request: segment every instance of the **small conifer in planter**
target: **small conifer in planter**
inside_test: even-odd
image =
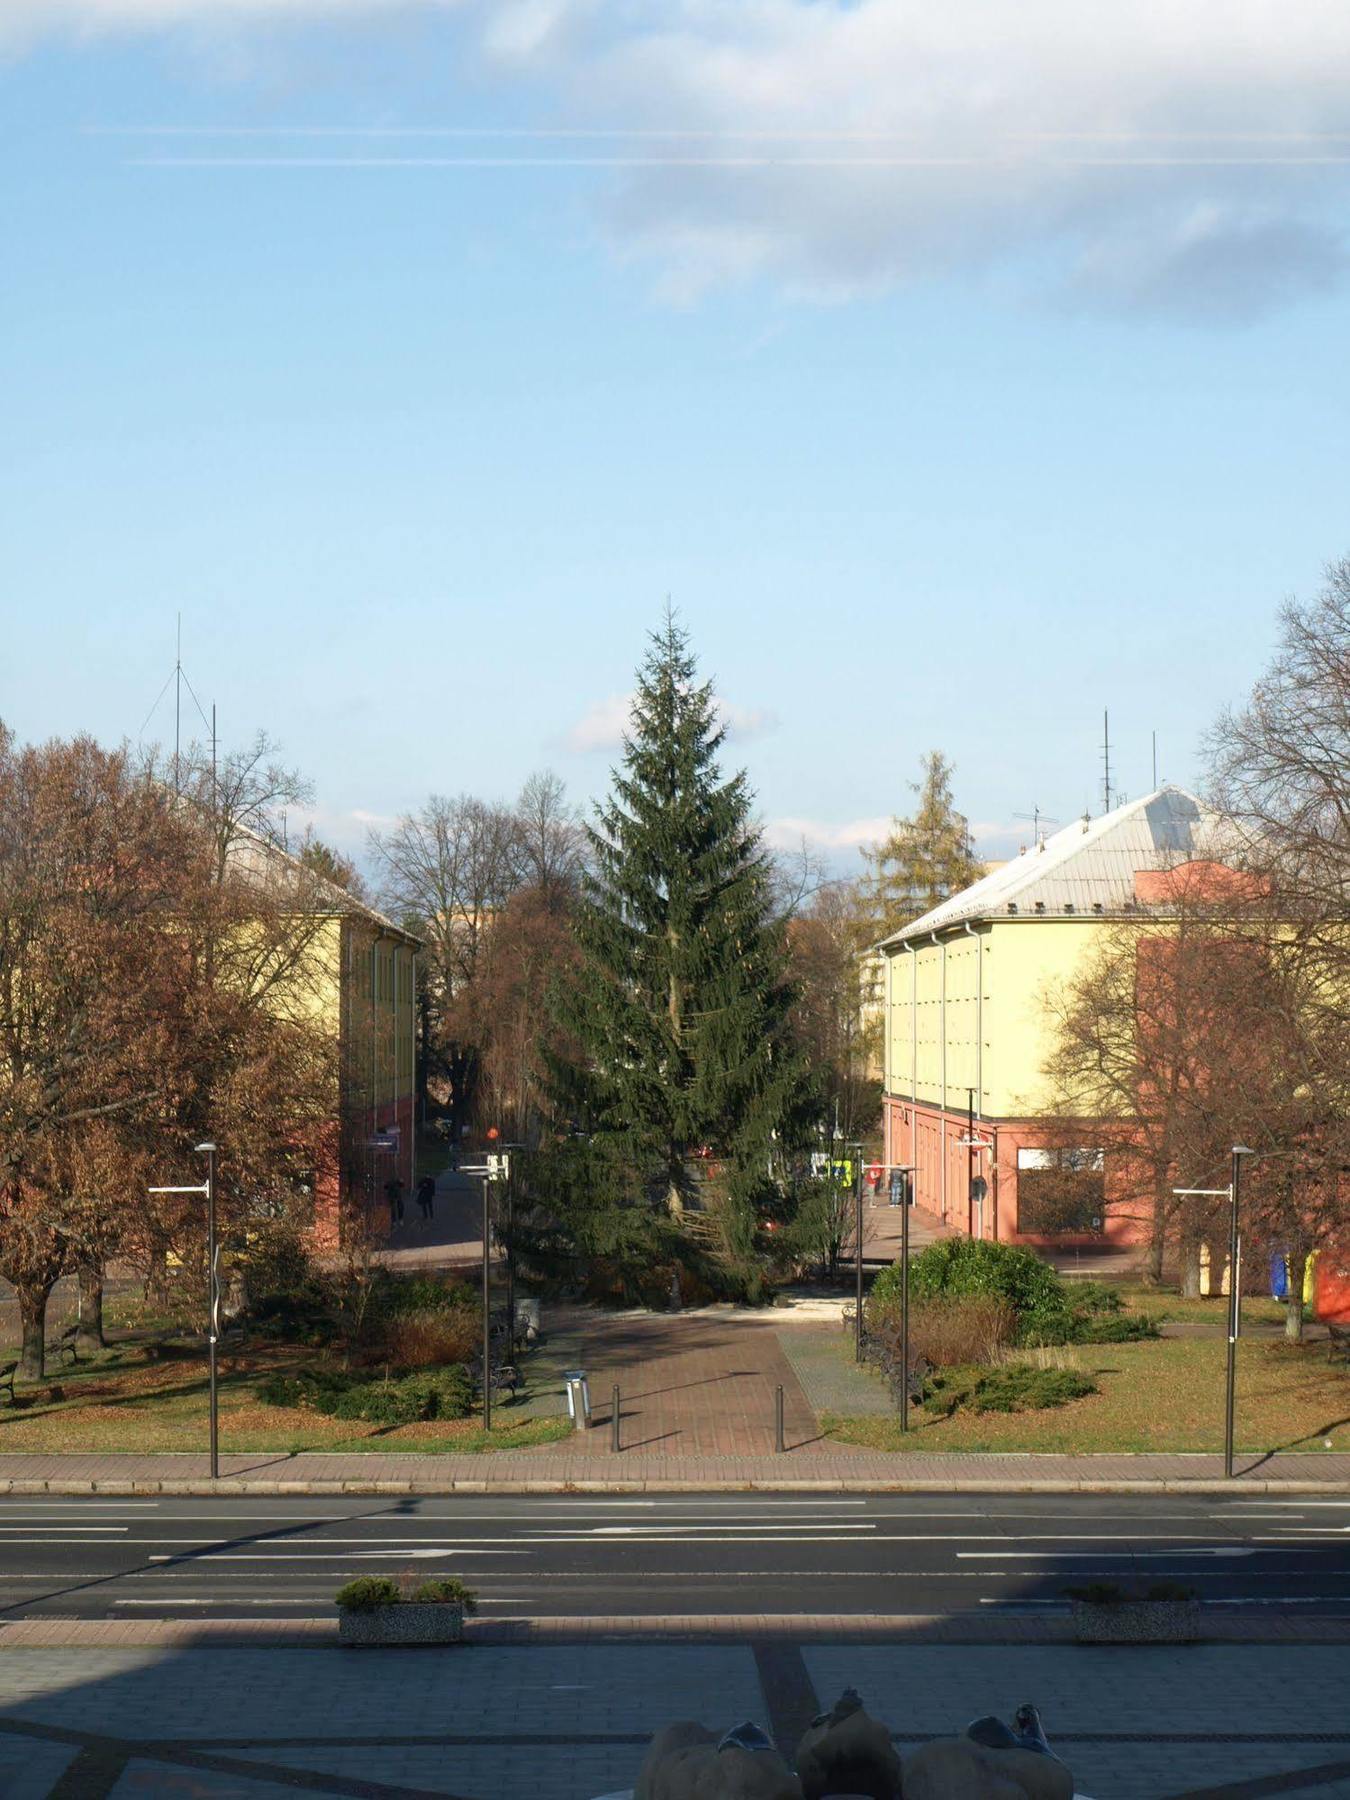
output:
[[[477,1610],[477,1595],[455,1576],[431,1577],[415,1583],[409,1577],[400,1582],[387,1577],[366,1576],[347,1583],[336,1593],[340,1641],[346,1644],[373,1645],[416,1645],[456,1643],[462,1640],[464,1619]]]

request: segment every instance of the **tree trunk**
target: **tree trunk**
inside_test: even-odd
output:
[[[17,1373],[19,1380],[37,1382],[45,1378],[45,1333],[47,1307],[51,1284],[17,1285],[22,1339],[21,1353]]]
[[[1287,1274],[1285,1336],[1288,1341],[1303,1342],[1303,1290],[1307,1258],[1306,1252],[1299,1250],[1291,1250],[1286,1257]]]
[[[87,1353],[93,1353],[106,1347],[103,1323],[103,1269],[101,1263],[92,1262],[80,1265],[78,1276],[80,1304],[77,1349]]]
[[[1165,1226],[1155,1223],[1151,1232],[1144,1274],[1146,1282],[1152,1286],[1160,1285],[1162,1280],[1166,1241]]]
[[[1182,1244],[1182,1296],[1189,1299],[1198,1298],[1201,1292],[1200,1283],[1201,1266],[1200,1259],[1200,1245],[1198,1241],[1189,1241]]]

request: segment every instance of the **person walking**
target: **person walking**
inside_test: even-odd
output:
[[[417,1197],[423,1220],[432,1220],[434,1216],[434,1203],[436,1187],[436,1179],[427,1174],[418,1182]]]
[[[390,1230],[404,1221],[404,1185],[399,1177],[394,1177],[385,1183],[385,1195],[389,1205],[390,1215]]]

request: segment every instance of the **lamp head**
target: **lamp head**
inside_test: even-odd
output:
[[[202,1153],[213,1152],[217,1149],[217,1145],[213,1142],[202,1142],[193,1147],[196,1153]]]

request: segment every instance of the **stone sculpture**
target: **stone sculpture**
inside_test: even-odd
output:
[[[657,1733],[650,1744],[633,1795],[633,1800],[802,1800],[802,1786],[761,1730],[748,1722],[718,1737],[696,1722],[679,1722]]]
[[[847,1688],[831,1710],[817,1717],[801,1739],[795,1760],[804,1800],[824,1800],[833,1795],[857,1796],[859,1800],[895,1800],[900,1791],[901,1766],[888,1729],[867,1714],[857,1691]]]

